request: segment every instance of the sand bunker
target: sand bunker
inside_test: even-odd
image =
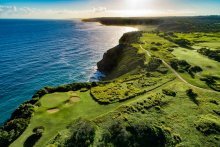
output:
[[[71,95],[70,100],[71,103],[78,102],[80,101],[80,97],[76,96],[72,96]]]
[[[59,111],[59,109],[55,108],[53,109],[48,109],[47,112],[50,113],[55,113]]]

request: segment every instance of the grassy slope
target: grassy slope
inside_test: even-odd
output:
[[[208,88],[208,86],[203,82],[199,80],[199,77],[206,75],[220,75],[220,69],[219,71],[220,65],[220,63],[216,61],[210,59],[200,54],[194,50],[190,50],[182,48],[177,48],[172,52],[173,56],[174,54],[178,59],[185,60],[192,65],[199,65],[204,71],[196,75],[195,79],[192,79],[189,75],[183,74],[182,75],[183,77],[189,81],[194,85],[196,85],[204,88]]]
[[[199,105],[196,104],[187,96],[185,91],[190,87],[178,80],[165,85],[146,95],[144,95],[128,104],[127,106],[131,106],[135,107],[138,106],[140,110],[138,110],[135,112],[127,112],[127,110],[124,110],[124,107],[120,108],[113,113],[111,113],[107,116],[103,116],[96,121],[99,126],[105,125],[112,121],[122,120],[133,121],[129,119],[132,118],[137,120],[142,119],[146,119],[145,121],[151,124],[153,124],[167,128],[171,132],[176,135],[180,137],[182,141],[178,146],[211,146],[219,144],[218,141],[220,139],[220,135],[210,134],[212,135],[204,135],[196,129],[196,126],[200,120],[204,118],[208,119],[213,118],[219,121],[218,115],[216,115],[212,110],[219,110],[219,106],[215,104],[211,103],[211,101],[215,100],[219,102],[219,98],[220,94],[216,94],[204,92],[203,91],[194,89],[195,92],[199,94],[197,98]],[[147,101],[149,96],[161,93],[164,88],[172,89],[178,93],[176,97],[165,96],[160,101],[165,103],[164,105],[143,109],[139,107],[144,100]],[[101,125],[99,122],[102,122]]]
[[[27,138],[32,134],[33,127],[34,128],[41,125],[45,127],[45,131],[41,139],[37,142],[36,146],[44,146],[50,140],[60,131],[64,130],[68,124],[79,117],[87,118],[94,121],[101,130],[106,124],[119,119],[127,118],[129,121],[132,118],[146,118],[148,122],[159,126],[163,126],[168,128],[172,134],[176,134],[179,135],[182,141],[180,145],[186,146],[199,145],[213,146],[218,144],[219,135],[213,134],[205,135],[198,131],[195,126],[197,126],[200,122],[213,120],[219,122],[219,117],[215,112],[220,112],[218,104],[220,103],[220,94],[205,91],[193,88],[178,79],[175,80],[160,86],[153,90],[131,99],[122,102],[118,102],[106,105],[101,105],[92,98],[89,92],[74,92],[79,95],[81,100],[79,102],[70,104],[65,104],[69,97],[69,93],[57,93],[45,95],[40,101],[42,105],[36,109],[35,113],[31,120],[30,124],[26,130],[11,146],[22,146]],[[167,61],[168,61],[176,56],[181,59],[186,59],[189,63],[197,65],[199,62],[196,60],[205,61],[209,63],[202,63],[201,66],[205,69],[204,72],[208,72],[208,69],[205,68],[208,64],[213,66],[212,71],[219,75],[218,64],[211,60],[192,51],[187,49],[187,53],[192,52],[192,54],[184,54],[186,49],[180,48],[176,48],[177,45],[164,39],[154,34],[145,33],[140,40],[144,48],[150,52],[151,54]],[[116,85],[122,85],[129,81],[134,84],[136,79],[143,79],[145,83],[149,82],[147,78],[141,78],[141,75],[148,73],[143,67],[138,66],[134,66],[135,69],[124,75],[116,79]],[[158,104],[149,108],[144,109],[138,102],[146,101],[150,95],[159,95],[159,101],[164,102],[164,105]],[[135,53],[140,54],[144,54],[144,56],[138,56],[138,58],[144,57],[146,62],[150,61],[149,57],[145,56],[145,52],[141,51],[138,43],[137,42],[131,45],[137,49],[137,51],[130,51],[130,55],[135,56]],[[123,71],[123,68],[128,60],[126,55],[123,55],[120,61],[121,64],[118,65],[115,70],[115,74],[117,75],[117,71]],[[162,89],[171,89],[177,93],[176,97],[167,96],[162,93]],[[199,95],[194,99],[189,98],[186,94],[186,90],[190,88]],[[135,112],[124,113],[124,106],[132,106],[139,109]],[[189,81],[190,77],[186,77],[186,73],[182,75],[189,82],[193,84],[199,84],[202,88],[207,86],[198,83],[198,81]],[[58,108],[60,111],[53,114],[46,112],[50,108]],[[162,77],[162,75],[155,72],[149,72],[155,76]],[[169,48],[174,48],[173,55],[167,49]],[[151,50],[152,46],[158,48],[158,51]],[[170,71],[164,75],[168,75],[175,76]],[[96,139],[95,146],[99,144],[98,139]],[[188,55],[196,58],[186,58]],[[110,76],[115,77],[113,71]],[[96,138],[99,138],[101,134],[97,134]],[[110,88],[106,85],[102,85],[108,89]],[[159,43],[162,45],[155,45],[155,43]],[[54,101],[50,101],[52,97]],[[213,104],[214,100],[217,104]],[[136,87],[141,86],[137,84]]]
[[[219,70],[220,66],[220,63],[216,61],[209,59],[209,58],[198,53],[196,49],[190,49],[182,47],[179,47],[178,45],[171,42],[155,34],[153,34],[145,33],[141,39],[141,41],[145,44],[141,45],[153,55],[162,59],[168,62],[174,59],[186,60],[191,66],[199,66],[204,70],[200,73],[197,73],[194,79],[187,73],[179,73],[182,77],[190,83],[196,86],[209,89],[209,88],[205,83],[205,82],[200,80],[201,77],[210,75],[215,76],[219,76],[220,74]],[[201,42],[206,43],[213,42],[211,43],[219,44],[215,49],[216,49],[220,46],[219,41],[219,38],[220,34],[218,33],[210,33],[206,34],[202,33],[191,33],[187,34],[181,33],[176,33],[174,34],[180,38],[186,39],[192,42],[192,47],[199,49],[204,46],[201,46]],[[153,47],[158,49],[159,50],[155,51],[151,49]],[[155,45],[155,43],[159,43],[158,42],[162,44],[163,45]],[[174,51],[169,51],[166,49],[171,49]],[[214,46],[209,46],[207,47],[211,48]]]

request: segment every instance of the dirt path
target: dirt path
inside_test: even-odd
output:
[[[193,85],[188,82],[183,78],[179,75],[179,73],[175,70],[167,63],[162,59],[158,58],[159,59],[163,62],[163,64],[173,72],[181,81],[192,87],[196,89],[203,90],[208,91],[206,92],[211,92],[218,93],[219,95],[220,92],[218,92],[216,91],[203,88]],[[149,57],[151,57],[151,56],[150,52],[143,48],[141,44],[140,47],[140,48],[144,50],[146,52]]]

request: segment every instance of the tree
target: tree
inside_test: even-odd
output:
[[[70,132],[71,133],[70,137],[66,140],[65,145],[71,147],[87,147],[93,143],[95,135],[95,127],[93,123],[88,120],[87,120],[80,118],[75,121],[74,122],[74,123],[69,126]]]

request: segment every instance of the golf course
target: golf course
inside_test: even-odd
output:
[[[27,147],[33,146],[40,147],[45,147],[80,146],[84,147],[89,146],[99,147],[108,146],[114,146],[118,147],[127,146],[204,146],[208,147],[215,146],[220,146],[220,37],[220,33],[212,30],[199,31],[195,24],[196,29],[191,32],[185,32],[180,30],[164,31],[163,25],[155,24],[155,30],[151,31],[142,30],[124,34],[120,40],[117,46],[109,50],[103,55],[103,59],[97,63],[98,69],[106,75],[103,79],[97,82],[79,83],[72,83],[55,87],[45,87],[40,90],[28,101],[22,104],[12,115],[11,119],[7,121],[1,129],[0,137],[4,138],[0,141],[0,146],[5,146],[18,147],[22,146]],[[143,25],[147,28],[147,23]]]

